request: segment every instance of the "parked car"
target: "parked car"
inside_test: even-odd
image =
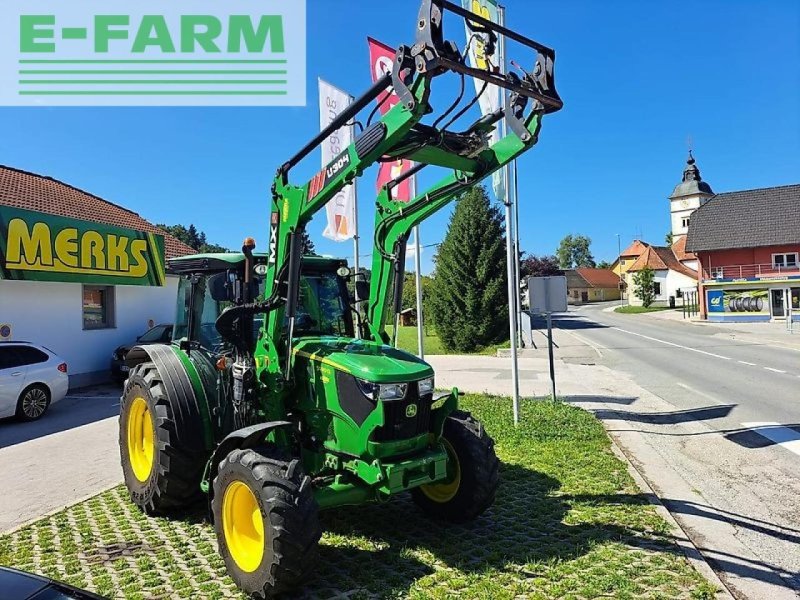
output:
[[[51,405],[61,400],[66,396],[69,386],[66,362],[47,348],[27,342],[0,342],[0,418],[14,416],[26,421],[32,421],[41,418]]]
[[[122,345],[115,349],[112,354],[110,366],[112,378],[116,381],[121,383],[127,378],[128,368],[125,364],[125,358],[132,347],[137,345],[158,344],[169,344],[172,339],[173,324],[160,324],[153,327],[138,337],[135,342],[126,345]]]
[[[102,596],[61,583],[45,577],[28,573],[5,567],[0,567],[0,596],[5,600],[105,600]]]

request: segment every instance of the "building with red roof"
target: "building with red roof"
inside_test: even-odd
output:
[[[27,341],[45,346],[67,361],[71,387],[76,387],[108,379],[111,355],[118,346],[130,343],[156,323],[171,324],[174,319],[178,278],[165,271],[166,259],[195,253],[193,249],[128,209],[58,180],[5,166],[0,166],[0,334],[0,342]],[[4,351],[14,346],[8,343]]]
[[[610,269],[587,268],[566,269],[568,303],[573,304],[580,304],[589,302],[615,300],[620,299],[620,277]]]

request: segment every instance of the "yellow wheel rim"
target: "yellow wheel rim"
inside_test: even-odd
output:
[[[452,445],[446,439],[442,438],[442,442],[448,454],[448,460],[447,477],[442,482],[424,485],[420,487],[423,494],[433,502],[442,503],[448,502],[454,498],[459,490],[461,479],[461,470],[458,458]]]
[[[248,485],[240,481],[234,481],[225,490],[222,505],[222,525],[226,544],[231,556],[238,567],[243,571],[249,573],[255,571],[262,562],[265,543],[264,526],[259,505],[254,494]]]
[[[149,479],[153,466],[153,461],[155,450],[155,433],[151,414],[147,403],[143,397],[136,397],[130,405],[127,424],[127,441],[130,464],[136,478],[143,483]]]

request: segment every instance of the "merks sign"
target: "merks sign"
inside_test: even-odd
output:
[[[0,207],[0,279],[14,280],[76,282],[93,284],[163,286],[165,281],[164,240],[162,235],[13,208]]]

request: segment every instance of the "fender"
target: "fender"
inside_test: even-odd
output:
[[[263,445],[266,437],[271,432],[284,427],[292,427],[293,423],[286,421],[271,421],[242,428],[232,432],[225,437],[215,449],[206,467],[205,474],[201,486],[208,494],[209,508],[213,495],[213,481],[217,474],[219,464],[223,458],[235,449],[248,449]]]
[[[203,424],[203,445],[206,452],[210,452],[215,443],[208,402],[204,388],[196,369],[182,350],[173,345],[155,344],[151,345],[135,346],[127,353],[125,363],[132,369],[143,362],[152,362],[157,369],[168,397],[174,400],[179,408],[173,417],[177,419],[198,414]]]

